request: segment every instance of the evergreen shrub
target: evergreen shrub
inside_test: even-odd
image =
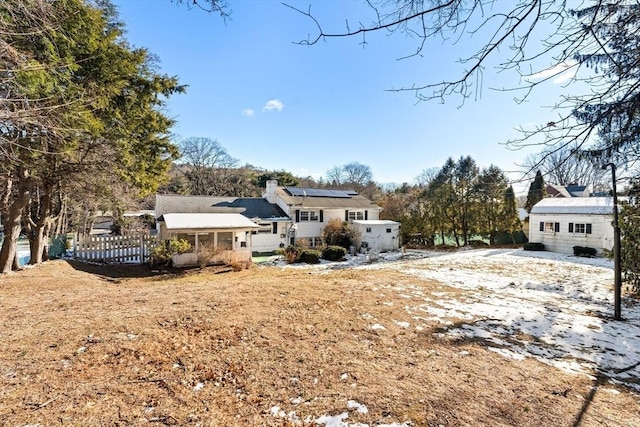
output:
[[[309,264],[316,264],[320,262],[320,259],[321,255],[320,251],[312,249],[304,249],[300,252],[299,257],[299,261],[302,262]]]
[[[535,242],[528,242],[523,245],[523,249],[529,251],[543,251],[545,250],[545,246],[543,243]]]
[[[335,245],[327,246],[322,252],[322,258],[327,260],[334,261],[339,261],[343,259],[346,255],[347,251],[344,247]]]
[[[577,246],[573,246],[573,251],[575,256],[578,256],[593,257],[597,255],[597,251],[595,248],[589,247]]]

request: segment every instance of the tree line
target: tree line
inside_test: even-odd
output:
[[[521,228],[515,193],[504,172],[494,165],[480,169],[472,158],[468,156],[454,160],[450,157],[441,168],[426,170],[421,176],[421,182],[411,186],[406,184],[383,197],[380,202],[383,207],[381,217],[401,222],[405,243],[411,241],[432,246],[437,241],[444,243],[450,238],[458,246],[470,244],[474,239],[488,238],[490,244],[495,244],[500,233],[508,239],[502,243],[515,243]]]

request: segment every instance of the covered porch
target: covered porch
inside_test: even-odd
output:
[[[174,266],[180,266],[193,265],[197,264],[197,254],[205,250],[214,250],[220,253],[220,257],[224,258],[225,252],[233,252],[235,257],[247,261],[251,261],[252,247],[252,232],[260,227],[239,213],[173,213],[163,215],[158,219],[160,240],[166,240],[174,238],[187,240],[191,245],[192,251],[174,259]]]

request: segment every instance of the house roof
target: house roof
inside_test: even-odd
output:
[[[168,213],[238,213],[250,219],[286,220],[290,219],[282,210],[279,206],[269,203],[265,198],[247,198],[225,197],[199,196],[165,195],[157,194],[156,198],[155,215],[159,217]]]
[[[575,197],[584,197],[586,186],[579,185],[575,184],[571,184],[566,186],[553,184],[547,184],[546,189],[547,194],[552,197],[568,197],[566,198]]]
[[[288,191],[286,187],[278,187],[276,190],[278,196],[284,203],[293,208],[302,209],[306,208],[329,209],[333,208],[338,209],[363,209],[380,210],[382,208],[363,196],[351,191],[339,191],[339,195],[331,196],[328,192],[321,189],[316,189],[296,188],[300,191]],[[319,190],[321,195],[316,195]]]
[[[613,214],[613,197],[575,197],[573,198],[545,198],[532,207],[530,214],[591,214],[608,215]]]
[[[254,223],[243,215],[236,213],[167,213],[162,216],[168,230],[221,229],[249,229],[260,228]]]

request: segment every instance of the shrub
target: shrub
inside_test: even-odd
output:
[[[295,246],[288,246],[284,251],[285,258],[287,263],[291,264],[297,262],[299,259],[300,252],[300,248],[299,248]]]
[[[334,261],[339,261],[343,259],[347,253],[346,249],[340,246],[333,245],[331,246],[327,246],[322,252],[322,258],[327,260]]]
[[[234,251],[224,251],[223,253],[219,254],[219,256],[224,264],[229,267],[234,271],[240,271],[245,269],[249,269],[253,263]]]
[[[545,246],[543,243],[533,242],[528,242],[523,245],[523,249],[529,251],[543,251],[545,250]]]
[[[305,249],[300,252],[299,258],[300,262],[303,262],[309,264],[316,264],[320,262],[320,259],[321,255],[320,251],[312,249]]]
[[[150,263],[152,267],[160,266],[160,267],[169,265],[172,255],[186,253],[191,249],[191,245],[187,240],[174,238],[161,243],[152,249],[150,255]]]
[[[597,255],[597,251],[595,248],[589,247],[577,246],[573,246],[573,251],[575,256],[578,256],[593,257]]]
[[[213,264],[216,258],[220,253],[221,251],[216,247],[212,244],[202,244],[198,246],[198,251],[196,252],[197,262],[201,269],[208,265]]]
[[[334,218],[329,221],[323,230],[323,234],[322,236],[323,240],[326,245],[335,245],[347,248],[355,244],[357,233],[348,222],[342,221],[338,218]]]

